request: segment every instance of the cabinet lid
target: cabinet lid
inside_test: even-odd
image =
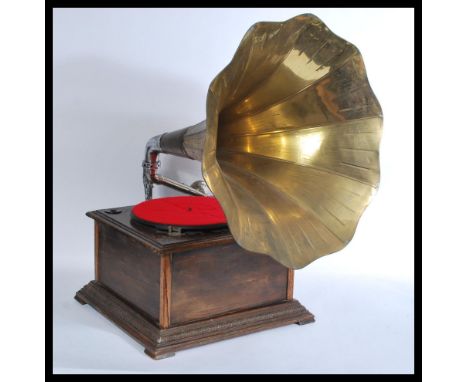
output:
[[[215,229],[208,231],[199,231],[183,232],[180,234],[176,232],[165,232],[153,227],[146,226],[138,222],[131,218],[131,211],[134,206],[119,207],[103,209],[87,212],[87,216],[102,224],[109,226],[121,232],[151,248],[156,254],[174,253],[193,249],[225,244],[235,242],[228,228]]]

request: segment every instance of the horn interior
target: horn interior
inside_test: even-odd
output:
[[[207,101],[207,130],[202,165],[204,178],[224,209],[230,229],[237,243],[248,250],[269,255],[287,267],[296,269],[301,268],[322,256],[342,249],[353,237],[358,221],[379,185],[379,147],[382,123],[382,110],[369,84],[361,54],[355,46],[332,33],[321,20],[312,15],[301,15],[284,22],[261,22],[252,26],[244,37],[231,62],[210,84]]]

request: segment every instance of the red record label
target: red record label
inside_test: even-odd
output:
[[[133,206],[132,213],[135,218],[151,224],[190,227],[200,227],[227,224],[226,218],[222,209],[218,201],[214,197],[196,196],[175,196],[148,200]]]

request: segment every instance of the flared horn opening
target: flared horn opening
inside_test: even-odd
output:
[[[362,57],[355,46],[332,33],[320,19],[312,15],[300,15],[284,22],[262,22],[254,24],[245,35],[231,62],[212,82],[208,91],[206,130],[202,164],[203,176],[225,212],[230,229],[237,243],[249,251],[270,255],[285,266],[296,269],[304,267],[320,257],[341,250],[353,237],[358,221],[378,186],[380,174],[379,165],[379,149],[382,121],[381,108],[368,82]]]

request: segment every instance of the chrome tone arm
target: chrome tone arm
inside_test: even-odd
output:
[[[204,196],[206,194],[198,189],[184,184],[169,178],[157,174],[157,169],[161,166],[158,157],[160,153],[172,154],[190,159],[201,160],[206,130],[206,123],[203,121],[196,125],[170,133],[163,134],[152,137],[147,143],[145,149],[145,156],[142,163],[143,171],[143,182],[145,194],[145,199],[148,200],[152,198],[153,183],[162,184],[177,190],[194,195]]]
[[[190,194],[198,196],[206,196],[205,193],[185,184],[164,176],[156,174],[154,178],[155,183],[162,184],[174,189]]]
[[[153,181],[156,171],[160,164],[158,160],[158,156],[161,151],[160,142],[163,134],[151,138],[147,143],[145,149],[145,155],[144,159],[142,163],[143,171],[143,182],[145,194],[145,199],[148,200],[152,198],[152,190],[154,181]]]

